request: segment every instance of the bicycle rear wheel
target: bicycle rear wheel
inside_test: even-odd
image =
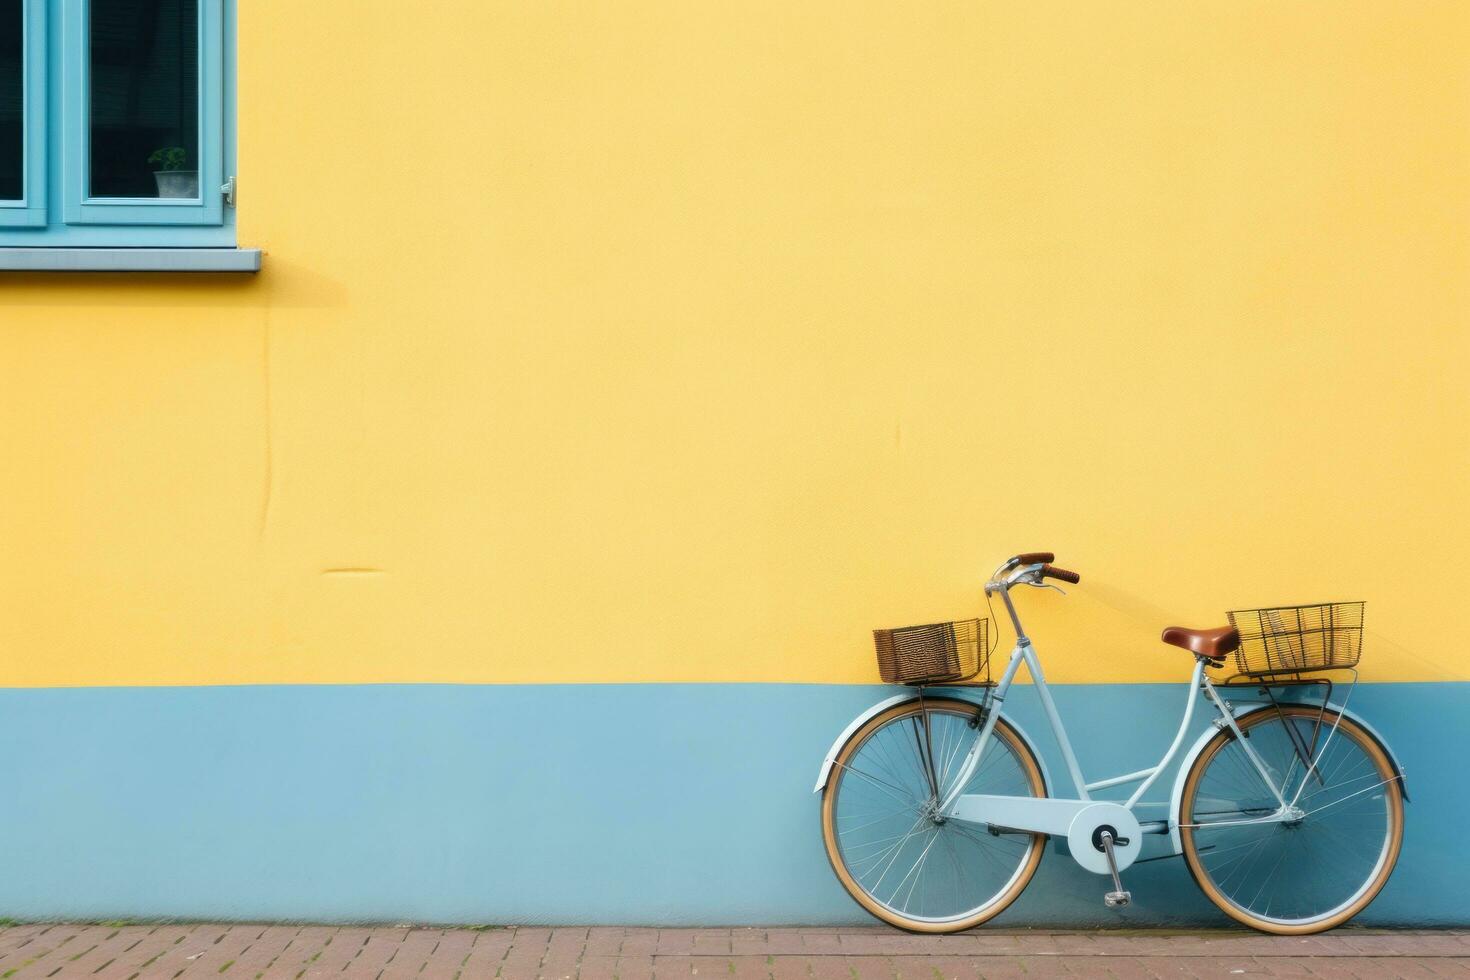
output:
[[[1394,868],[1403,839],[1403,800],[1396,769],[1377,741],[1351,719],[1308,705],[1283,705],[1280,710],[1262,709],[1236,722],[1289,804],[1296,804],[1293,819],[1283,822],[1272,819],[1281,806],[1234,733],[1224,728],[1204,747],[1185,780],[1179,817],[1181,839],[1188,868],[1206,895],[1230,917],[1262,931],[1290,936],[1325,931],[1351,919],[1376,897]],[[1316,759],[1311,769],[1302,759]]]
[[[867,911],[891,925],[916,932],[937,933],[968,929],[1000,913],[1025,889],[1040,862],[1046,836],[1021,833],[991,834],[979,826],[932,817],[936,784],[942,793],[958,779],[962,763],[977,736],[975,704],[955,699],[929,698],[900,704],[874,717],[846,742],[837,754],[822,801],[822,831],[827,854],[841,885]],[[964,788],[964,792],[1039,797],[1046,795],[1040,768],[1025,743],[1003,719],[998,719],[985,753]]]

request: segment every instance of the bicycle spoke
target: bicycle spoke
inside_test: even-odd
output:
[[[910,797],[906,799],[894,794],[905,792],[897,787],[860,770],[838,763],[834,763],[837,767],[858,775],[877,786],[894,791],[888,793],[892,798],[913,808],[917,813],[922,806],[919,801]]]
[[[919,818],[901,837],[896,843],[886,850],[877,858],[875,863],[881,862],[884,869],[873,889],[880,885],[888,870],[901,852],[903,846],[913,837],[914,833],[921,829],[925,818]]]
[[[1350,799],[1363,795],[1390,783],[1395,781],[1397,777],[1382,780],[1372,786],[1367,787],[1339,800],[1328,803],[1313,810],[1307,811],[1306,816],[1311,816],[1322,812]]]

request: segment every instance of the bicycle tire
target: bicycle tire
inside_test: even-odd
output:
[[[914,771],[905,773],[898,748],[920,732],[921,711],[929,713],[930,735],[942,743],[934,764],[937,771],[955,767],[978,708],[974,703],[957,699],[927,698],[898,704],[871,719],[848,739],[837,753],[822,800],[821,819],[824,848],[835,874],[848,894],[869,913],[892,926],[916,933],[947,933],[971,928],[999,914],[1021,894],[1036,872],[1046,843],[1046,834],[992,834],[957,821],[919,823],[896,793],[906,790],[915,795],[923,784],[922,756],[916,749]],[[1025,741],[1000,717],[985,756],[966,785],[966,791],[1006,792],[1010,795],[1046,796],[1041,768]],[[839,830],[839,824],[857,814],[880,834],[890,829],[883,815],[860,809],[876,800],[881,807],[885,796],[897,819],[890,822],[899,844],[890,846],[889,868],[905,863],[921,847],[923,854],[886,900],[882,894],[888,871],[862,867],[862,848],[888,843],[880,836],[875,844],[853,842],[854,824]],[[865,750],[871,750],[872,768],[883,758],[883,775],[868,774],[856,762],[866,759]],[[930,874],[926,859],[943,837],[942,856]],[[915,893],[927,872],[926,893],[915,910]],[[947,905],[942,894],[946,880],[956,898]],[[974,896],[960,896],[960,888],[972,882]],[[905,822],[914,824],[903,839]],[[995,880],[994,892],[982,880]]]
[[[1186,777],[1178,817],[1187,867],[1205,895],[1227,915],[1262,932],[1283,935],[1304,935],[1328,930],[1352,919],[1377,897],[1394,869],[1402,844],[1404,818],[1402,789],[1394,764],[1375,737],[1352,720],[1316,706],[1297,704],[1261,709],[1236,721],[1290,803],[1295,799],[1304,815],[1295,823],[1251,822],[1279,808],[1232,731],[1225,727],[1203,748]]]

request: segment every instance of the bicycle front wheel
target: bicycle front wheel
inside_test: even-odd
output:
[[[933,804],[959,777],[963,762],[978,736],[976,704],[955,699],[927,698],[898,705],[874,717],[845,743],[835,759],[822,802],[822,828],[827,854],[840,883],[865,910],[892,925],[915,932],[938,933],[968,929],[1000,913],[1025,889],[1041,860],[1046,835],[1007,832],[997,834],[959,821],[934,819]],[[964,792],[1036,797],[1046,795],[1040,768],[1025,743],[1003,719],[998,719],[986,750],[964,787]]]
[[[1397,771],[1376,740],[1352,720],[1310,705],[1282,705],[1280,710],[1264,709],[1237,720],[1245,741],[1224,728],[1206,745],[1186,777],[1178,819],[1186,863],[1205,894],[1228,915],[1268,934],[1299,935],[1324,931],[1349,920],[1369,904],[1384,886],[1398,858],[1403,834],[1403,800]],[[1277,819],[1281,806],[1245,746],[1249,745],[1291,808],[1288,820]]]

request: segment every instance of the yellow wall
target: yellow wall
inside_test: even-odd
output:
[[[1070,597],[1025,595],[1052,680],[1178,679],[1185,657],[1155,640],[1166,622],[1214,625],[1231,605],[1367,598],[1370,679],[1470,679],[1459,634],[1470,575],[1467,506],[1470,10],[1464,3],[733,3],[243,3],[240,27],[240,242],[268,249],[258,278],[8,277],[0,281],[0,685],[291,682],[866,681],[874,678],[868,629],[973,613],[989,566],[1016,549],[1050,548],[1086,578]]]

